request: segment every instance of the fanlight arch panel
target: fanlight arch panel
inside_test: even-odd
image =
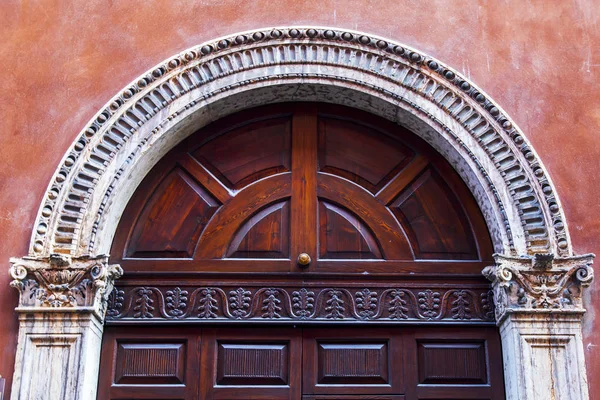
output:
[[[463,273],[478,274],[482,266],[479,261],[491,262],[492,246],[484,219],[468,189],[448,163],[417,136],[402,127],[358,110],[324,104],[293,103],[260,107],[231,115],[196,132],[166,155],[148,175],[126,208],[114,241],[111,258],[127,268],[129,259],[154,259],[157,266],[160,259],[187,259],[196,271],[205,265],[191,261],[208,261],[206,269],[223,260],[222,271],[245,272],[246,263],[226,262],[254,259],[273,262],[268,270],[286,272],[294,262],[291,249],[310,247],[311,239],[307,242],[296,232],[307,229],[307,235],[317,237],[316,270],[327,272],[327,260],[372,261],[467,260]],[[413,267],[415,272],[428,272],[404,263],[401,271],[362,263],[350,270],[372,272],[404,272]],[[309,224],[299,223],[290,210],[302,203],[307,212],[316,214]],[[294,189],[294,181],[307,186],[299,191]],[[304,194],[314,185],[313,198]]]

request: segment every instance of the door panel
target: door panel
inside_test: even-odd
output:
[[[412,327],[368,328],[346,327],[334,329],[277,327],[272,325],[261,328],[200,328],[195,327],[130,329],[107,327],[104,337],[98,398],[103,400],[142,399],[230,400],[257,399],[333,400],[338,399],[382,400],[427,399],[477,399],[500,400],[504,398],[499,334],[493,327],[458,328],[454,327]]]
[[[174,257],[192,257],[198,240],[205,226],[221,205],[218,201],[186,172],[180,168],[175,168],[164,179],[153,194],[144,208],[131,236],[128,252],[130,257],[157,257],[161,258]]]
[[[98,399],[196,399],[200,374],[199,343],[201,336],[201,330],[183,331],[167,328],[154,328],[149,331],[134,329],[114,328],[105,330],[103,337]]]
[[[201,376],[201,398],[206,400],[215,399],[239,400],[252,399],[299,399],[301,392],[302,339],[301,330],[285,328],[267,332],[257,329],[205,329],[203,333],[202,358],[203,369],[209,372]]]
[[[380,245],[383,256],[386,260],[410,260],[414,258],[406,236],[402,228],[396,219],[390,217],[390,211],[365,190],[336,176],[323,174],[318,177],[317,195],[322,199],[336,204],[341,208],[361,219],[372,232]],[[354,263],[361,265],[358,261]],[[318,264],[315,269],[318,270]]]
[[[477,249],[470,228],[464,221],[467,221],[455,197],[441,179],[438,173],[430,169],[426,169],[407,187],[400,194],[389,206],[390,209],[403,226],[413,246],[413,250],[418,259],[441,259],[445,258],[458,259],[477,259]]]
[[[303,351],[305,368],[303,382],[303,394],[334,394],[339,395],[372,394],[404,394],[402,339],[400,330],[386,329],[357,329],[347,328],[334,330],[326,329],[306,329],[304,335]]]
[[[494,327],[482,327],[474,329],[454,327],[448,327],[436,329],[422,329],[410,327],[406,331],[406,349],[408,357],[407,363],[416,367],[410,369],[407,378],[415,383],[408,386],[407,397],[418,399],[481,399],[500,400],[504,399],[502,359],[499,335]]]
[[[291,167],[291,114],[281,116],[276,114],[258,121],[253,121],[223,132],[204,143],[189,152],[191,156],[207,167],[223,184],[232,189],[238,190],[262,178],[283,172],[289,172]]]
[[[325,201],[319,201],[319,259],[381,259],[382,257],[379,243],[368,227],[355,215],[340,207]]]
[[[288,259],[290,247],[290,226],[289,201],[282,201],[266,208],[257,213],[242,225],[231,241],[229,249],[227,253],[227,258],[244,258],[248,259],[257,258],[279,258]]]
[[[176,146],[153,167],[131,198],[120,220],[111,251],[111,262],[120,263],[125,272],[109,299],[103,349],[100,395],[102,399],[256,399],[335,400],[501,399],[503,395],[499,335],[494,325],[494,306],[488,282],[480,273],[493,260],[491,240],[482,215],[468,188],[448,163],[417,136],[398,125],[355,109],[323,104],[278,104],[242,111],[203,127]],[[300,253],[307,253],[311,261],[302,265],[298,260]]]
[[[398,141],[393,139],[384,131],[373,126],[359,125],[352,121],[341,119],[332,115],[326,115],[319,113],[319,171],[340,176],[353,182],[373,193],[377,193],[382,188],[410,161],[414,154],[412,150]]]

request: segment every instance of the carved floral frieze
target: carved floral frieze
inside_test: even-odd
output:
[[[496,264],[484,269],[483,274],[492,282],[497,321],[501,322],[507,314],[516,312],[537,313],[581,313],[585,312],[582,302],[582,288],[588,286],[593,281],[593,272],[592,265],[594,256],[590,254],[581,256],[558,258],[551,254],[539,254],[529,257],[513,257],[501,255],[495,255]]]
[[[494,318],[494,307],[489,289],[483,286],[454,288],[442,287],[278,287],[218,286],[182,287],[181,286],[118,286],[110,295],[106,319],[110,324],[130,321],[147,322],[182,320],[195,323],[205,321],[292,321],[301,322],[318,321],[325,322],[344,321],[377,322],[427,321],[460,322],[492,322]]]
[[[19,291],[20,297],[18,310],[25,312],[32,309],[42,312],[45,307],[49,311],[58,311],[57,309],[87,308],[92,309],[101,317],[103,317],[109,295],[112,291],[114,280],[122,276],[123,272],[119,265],[108,265],[108,256],[86,257],[72,258],[65,255],[53,254],[48,257],[37,257],[11,258],[10,274],[13,280],[10,285]]]

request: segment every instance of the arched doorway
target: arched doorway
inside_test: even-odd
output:
[[[265,106],[230,115],[194,133],[165,156],[146,177],[127,206],[112,244],[111,259],[126,271],[109,300],[99,391],[100,398],[151,398],[159,392],[164,398],[207,399],[278,399],[387,398],[391,399],[460,398],[504,399],[500,337],[494,322],[493,303],[489,283],[479,272],[492,262],[493,247],[484,219],[468,189],[446,161],[418,137],[402,127],[360,110],[318,103],[294,103]]]
[[[395,41],[356,31],[318,27],[280,27],[244,32],[207,42],[167,59],[133,81],[106,104],[77,136],[53,175],[33,229],[28,256],[11,259],[11,285],[21,292],[18,308],[20,327],[12,394],[14,399],[55,397],[82,399],[96,398],[101,342],[109,294],[113,311],[123,296],[111,288],[122,273],[120,265],[109,263],[108,255],[118,224],[131,195],[158,160],[197,129],[234,112],[255,106],[299,100],[331,103],[359,108],[408,128],[442,155],[466,183],[485,219],[494,249],[494,264],[481,271],[492,283],[496,325],[500,327],[506,394],[508,399],[564,398],[584,400],[588,398],[581,324],[584,312],[581,292],[593,280],[592,254],[574,255],[559,197],[539,157],[523,133],[493,100],[469,79],[438,60]],[[140,311],[149,304],[141,292]],[[434,296],[425,289],[425,307]],[[56,360],[63,360],[64,368],[56,368]],[[31,371],[50,371],[41,376]]]

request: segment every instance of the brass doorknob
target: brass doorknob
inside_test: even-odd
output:
[[[306,253],[302,253],[298,256],[297,261],[297,262],[300,266],[304,267],[308,266],[311,262],[311,257]]]

